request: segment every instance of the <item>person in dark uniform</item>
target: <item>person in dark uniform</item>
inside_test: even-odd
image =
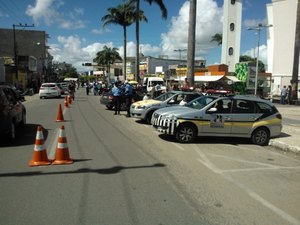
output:
[[[126,80],[125,83],[125,95],[126,105],[127,113],[126,117],[130,117],[130,109],[132,101],[133,95],[133,88],[131,84]]]
[[[121,97],[121,90],[119,82],[115,82],[114,87],[113,86],[112,91],[114,103],[115,112],[114,115],[120,114]]]

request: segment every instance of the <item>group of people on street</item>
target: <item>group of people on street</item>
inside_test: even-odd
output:
[[[133,94],[133,88],[131,84],[126,80],[125,81],[123,85],[122,84],[119,80],[114,83],[114,87],[112,88],[112,92],[114,100],[114,103],[115,115],[120,114],[121,102],[121,95],[124,94],[125,94],[126,109],[127,112],[126,117],[130,117],[130,107],[132,102]]]
[[[288,88],[284,85],[282,89],[281,88],[280,99],[280,103],[284,105],[285,104],[287,103],[290,104],[292,103],[291,94],[291,87],[289,84]]]

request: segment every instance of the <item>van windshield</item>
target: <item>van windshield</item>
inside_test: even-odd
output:
[[[158,84],[161,85],[163,85],[163,81],[151,81],[151,84],[155,85],[154,86]]]

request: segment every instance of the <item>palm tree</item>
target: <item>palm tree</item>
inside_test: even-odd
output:
[[[136,20],[136,57],[136,81],[140,82],[139,81],[139,20]],[[167,10],[163,2],[163,0],[144,0],[150,4],[155,3],[159,6],[162,13],[162,18],[165,19],[167,18]],[[136,4],[136,18],[139,18],[140,6],[140,0],[130,0],[130,2],[135,2]]]
[[[135,20],[135,6],[130,2],[126,2],[128,3],[117,5],[119,6],[115,7],[108,8],[108,14],[102,17],[101,20],[103,22],[103,28],[110,24],[114,24],[121,25],[123,28],[123,44],[124,48],[123,59],[123,70],[124,78],[127,79],[126,70],[127,47],[127,26],[130,26]],[[141,21],[143,21],[142,20],[147,22],[147,18],[145,16],[143,11],[139,11],[139,17]]]
[[[299,62],[300,44],[300,0],[298,0],[297,10],[296,23],[295,41],[294,50],[294,59],[293,64],[292,79],[292,83],[293,87],[292,88],[293,92],[292,93],[292,100],[295,100],[295,102],[298,98],[298,88],[299,70]]]
[[[112,48],[105,46],[104,46],[102,51],[97,52],[96,56],[97,57],[93,59],[93,62],[96,62],[98,66],[103,66],[107,68],[107,74],[110,70],[110,65],[114,64],[114,62],[118,60],[122,60],[121,56],[119,55],[118,50],[117,48]],[[108,76],[108,85],[110,81],[109,78],[109,74]]]
[[[217,33],[213,36],[212,37],[211,42],[217,42],[219,46],[222,45],[222,35],[223,34]]]

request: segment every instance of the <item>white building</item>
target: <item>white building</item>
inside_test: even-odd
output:
[[[290,85],[290,82],[292,78],[293,63],[294,55],[295,33],[296,29],[296,20],[297,8],[298,0],[272,0],[272,3],[266,4],[267,10],[267,23],[274,25],[267,29],[268,41],[267,39],[268,55],[268,72],[272,73],[273,85],[273,89],[272,87],[273,94],[278,94],[281,87]]]
[[[224,0],[223,13],[223,27],[222,50],[222,55],[221,60],[222,64],[228,65],[228,72],[235,72],[235,64],[239,62],[240,52],[241,29],[242,13],[242,0]]]

